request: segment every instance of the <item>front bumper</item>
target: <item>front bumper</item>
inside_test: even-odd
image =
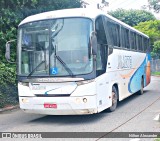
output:
[[[86,114],[90,114],[97,113],[96,96],[97,95],[93,95],[93,96],[74,97],[19,97],[20,107],[22,109],[26,112],[28,113],[32,113],[50,115],[75,115],[79,114],[81,115]],[[57,108],[44,108],[44,103],[57,104]],[[87,99],[87,101],[84,102],[84,99]]]

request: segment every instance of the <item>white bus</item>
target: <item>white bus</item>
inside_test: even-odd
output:
[[[106,109],[113,112],[117,106],[117,102],[126,98],[137,92],[141,94],[143,93],[143,88],[150,83],[150,66],[149,43],[149,37],[124,23],[108,15],[97,9],[66,9],[38,14],[26,18],[20,23],[18,33],[18,42],[17,53],[18,57],[17,61],[18,71],[18,89],[20,108],[29,113],[33,113],[51,115],[91,114],[100,112]],[[7,47],[6,57],[9,59],[9,42],[6,47]]]

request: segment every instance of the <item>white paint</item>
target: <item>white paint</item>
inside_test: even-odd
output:
[[[145,53],[131,52],[130,52],[123,50],[121,51],[117,49],[114,49],[112,54],[108,57],[108,62],[110,62],[111,69],[107,68],[107,72],[89,83],[81,85],[77,85],[76,82],[46,83],[37,83],[29,84],[29,87],[18,84],[19,95],[20,108],[25,110],[27,112],[42,114],[58,115],[63,114],[88,114],[100,112],[109,107],[112,105],[112,98],[111,100],[112,88],[113,84],[118,84],[119,88],[119,100],[122,100],[127,97],[131,95],[128,90],[128,84],[131,76],[125,79],[122,78],[120,74],[125,74],[129,73],[132,69],[133,68],[137,68],[135,70],[140,66],[143,61],[145,57]],[[125,54],[132,56],[132,68],[129,69],[119,69],[117,68],[118,64],[118,55],[127,55]],[[47,93],[50,94],[71,94],[71,96],[69,97],[36,97],[35,94],[43,94],[43,96],[46,91],[50,91],[48,90],[53,90]],[[58,109],[45,109],[43,105],[45,103],[54,103],[58,105]],[[32,88],[34,84],[39,84],[37,85],[40,89],[41,90],[36,90],[32,89]],[[27,98],[28,103],[21,102],[23,98]],[[84,97],[85,99],[86,97],[87,101],[85,104],[83,101]],[[123,84],[126,83],[126,85]]]
[[[156,116],[155,117],[153,120],[158,121],[160,121],[160,114],[159,114]]]
[[[39,80],[42,82],[30,84],[29,83],[29,87],[18,84],[20,107],[21,109],[25,109],[26,112],[29,112],[43,114],[90,114],[100,112],[107,108],[109,108],[112,104],[112,86],[117,83],[119,87],[119,100],[122,100],[127,97],[131,95],[128,90],[128,84],[130,79],[133,74],[140,66],[144,60],[146,55],[145,53],[142,53],[124,50],[117,49],[113,49],[113,53],[108,57],[108,62],[110,62],[110,66],[107,69],[106,73],[105,73],[89,83],[81,85],[79,85],[75,82],[64,82],[67,80],[62,78],[57,82],[46,83],[51,79],[44,80],[46,79]],[[74,17],[85,17],[94,19],[100,15],[105,15],[111,19],[147,37],[149,37],[131,27],[120,21],[108,15],[104,12],[100,10],[94,9],[84,9],[74,9],[62,10],[47,12],[31,16],[22,21],[20,25],[27,23],[36,21],[40,20],[44,20],[57,18]],[[118,55],[123,56],[127,55],[132,57],[132,67],[127,69],[123,68],[119,69],[118,59]],[[71,97],[36,97],[35,94],[43,94],[43,96],[47,90],[49,94],[71,94]],[[50,103],[57,104],[58,109],[48,109],[44,108],[44,103]],[[22,99],[27,98],[28,103],[22,103]],[[128,78],[124,78],[120,75],[126,75],[130,74]],[[85,104],[83,101],[84,98],[88,100]],[[133,69],[134,71],[131,75],[130,73]],[[33,85],[35,85],[34,90]],[[79,79],[82,80],[82,78]],[[52,79],[55,80],[57,79]]]
[[[53,19],[59,18],[76,17],[84,17],[94,19],[99,15],[104,15],[113,20],[119,23],[124,26],[129,28],[144,36],[148,37],[148,36],[139,31],[132,27],[113,17],[109,15],[103,11],[97,9],[87,8],[77,8],[75,9],[69,9],[61,10],[46,12],[39,14],[35,14],[37,15],[30,16],[23,20],[19,25],[20,26],[24,24],[36,21],[42,20]]]

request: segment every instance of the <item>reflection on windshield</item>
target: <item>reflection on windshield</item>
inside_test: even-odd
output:
[[[19,66],[22,66],[20,67],[19,67],[21,74],[29,75],[30,74],[33,72],[37,74],[47,75],[49,72],[49,61],[47,58],[49,51],[49,29],[48,25],[44,24],[41,22],[38,23],[40,24],[33,24],[31,23],[26,25],[25,28],[21,29],[20,30],[19,32],[21,40],[19,40],[20,44],[19,42],[21,49],[21,52],[19,52],[21,60],[21,62],[19,62]],[[45,62],[43,63],[41,64],[41,62]],[[39,66],[40,63],[41,65]],[[37,67],[38,66],[40,67]]]
[[[52,34],[51,35],[52,40],[63,28],[64,23],[64,19],[58,19],[60,20],[55,20],[55,21],[52,26],[51,29]]]
[[[59,69],[57,74],[55,75],[66,75],[66,72],[64,68],[59,62],[54,60],[55,48],[56,46],[56,53],[70,69],[74,75],[90,73],[92,70],[92,58],[90,58],[89,53],[90,53],[89,40],[90,34],[92,30],[92,28],[91,24],[87,19],[83,19],[77,18],[76,20],[74,19],[68,19],[57,21],[56,24],[54,23],[51,29],[53,29],[52,32],[52,44],[53,48],[51,52],[52,52],[50,59],[51,61],[51,67],[56,67]]]
[[[90,41],[89,43],[90,34],[92,31],[92,24],[91,20],[83,18],[69,18],[67,19],[61,19],[41,21],[26,24],[21,27],[19,31],[19,44],[18,42],[19,50],[19,73],[22,75],[27,75],[31,74],[37,76],[43,76],[47,75],[58,76],[64,76],[79,75],[84,74],[91,73],[93,68],[93,59],[90,54]],[[38,68],[36,67],[42,62],[44,62]]]

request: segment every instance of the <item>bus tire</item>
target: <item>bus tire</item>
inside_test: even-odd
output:
[[[142,76],[141,81],[141,88],[138,92],[139,95],[142,95],[144,92],[143,87],[144,89],[144,80]]]
[[[108,111],[111,112],[115,111],[116,107],[117,107],[118,99],[118,95],[117,90],[115,86],[113,86],[112,89],[112,106],[108,108]]]

